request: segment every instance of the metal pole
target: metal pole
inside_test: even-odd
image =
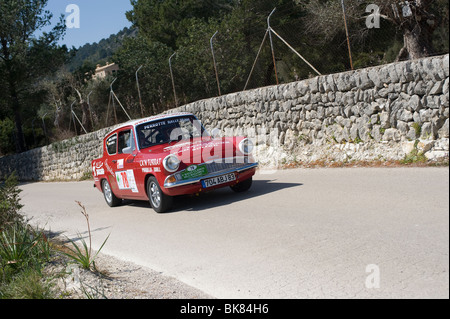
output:
[[[250,79],[255,67],[260,54],[263,46],[266,40],[267,36],[267,35],[269,32],[269,30],[267,30],[265,34],[264,38],[259,49],[258,53],[251,70],[249,76],[245,85],[244,90],[245,91],[247,87],[250,80]]]
[[[220,85],[217,68],[216,62],[213,45],[213,40],[218,33],[218,31],[216,31],[213,36],[212,36],[210,40],[211,50],[213,58],[214,67],[216,76],[216,78],[218,89],[219,96],[221,96],[221,92]]]
[[[79,123],[81,127],[85,133],[85,134],[89,134],[88,133],[84,127],[74,111],[72,109],[72,112],[74,116]]]
[[[349,55],[350,63],[352,71],[354,69],[353,65],[351,47],[349,37],[348,26],[347,24],[346,9],[344,1],[345,0],[341,0],[342,7],[343,11],[344,22],[345,26],[347,40]]]
[[[109,97],[107,109],[106,119],[105,126],[109,125],[108,124],[109,114],[109,112],[111,101],[112,95],[110,91]]]
[[[110,93],[112,101],[113,107],[113,111],[115,120],[115,124],[118,124],[118,121],[115,107],[114,96],[113,96],[114,94],[112,86],[115,82],[118,79],[116,78],[115,78],[110,85]]]
[[[141,95],[139,81],[138,77],[138,73],[141,69],[144,66],[142,65],[141,65],[136,72],[136,79],[138,92],[139,100],[141,111],[141,117],[144,117],[144,112],[143,108]]]
[[[87,101],[90,115],[91,125],[92,125],[91,129],[94,130],[94,124],[92,111],[90,103],[90,96],[93,92],[92,91],[88,94],[87,99]]]
[[[176,54],[176,52],[172,54],[172,55],[169,59],[169,64],[171,76],[173,89],[174,94],[175,102],[176,107],[178,107],[178,102],[176,92],[175,86],[173,73],[171,60]]]
[[[34,124],[36,119],[33,119],[32,122],[32,128],[34,143],[34,147],[36,147],[36,132],[35,134]]]
[[[71,105],[71,116],[74,123],[74,129],[77,136],[78,136],[78,132],[77,131],[75,119],[73,115],[74,114],[73,110],[73,106],[76,102],[75,100]]]
[[[47,134],[45,122],[45,118],[48,113],[47,114],[46,112],[42,118],[43,126],[44,130],[44,134],[46,138],[46,143],[48,146],[49,142]]]
[[[291,46],[277,33],[271,28],[271,31],[284,43],[295,53],[307,64],[319,75],[323,75],[315,68],[301,55]]]
[[[125,109],[116,95],[112,90],[112,94],[114,98],[115,96],[115,98],[123,110],[125,114],[126,114],[130,121],[131,121],[131,117],[129,115],[126,111]]]
[[[272,54],[274,67],[276,79],[277,86],[279,83],[277,71],[275,56],[274,50],[272,37],[270,23],[270,19],[273,14],[276,10],[276,8],[275,7],[268,17],[267,20],[268,27],[269,33],[270,42]]]

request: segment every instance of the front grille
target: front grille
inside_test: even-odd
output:
[[[207,167],[209,173],[214,173],[219,172],[223,170],[228,170],[233,168],[237,168],[244,165],[249,163],[249,158],[247,157],[237,157],[239,158],[226,159],[222,159],[219,161],[215,161],[208,163],[206,163]]]
[[[236,169],[249,164],[249,157],[245,156],[246,157],[240,157],[228,158],[216,160],[202,164],[198,164],[197,166],[206,165],[207,170],[208,174],[212,174],[217,173],[223,171],[228,171],[236,167]],[[183,181],[182,174],[185,170],[178,172],[175,175],[177,181]]]

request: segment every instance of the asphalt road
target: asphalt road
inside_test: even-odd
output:
[[[179,197],[173,211],[165,214],[156,214],[146,202],[126,202],[123,206],[112,209],[107,206],[101,193],[92,187],[93,182],[65,183],[38,183],[22,185],[23,211],[34,223],[51,230],[76,238],[78,233],[86,237],[86,222],[75,201],[81,201],[89,213],[95,249],[111,234],[102,252],[161,272],[165,275],[172,276],[213,296],[223,298],[449,298],[449,168],[347,168],[343,169],[300,169],[280,171],[271,175],[258,173],[252,189],[247,194],[236,194],[228,188],[196,197]]]

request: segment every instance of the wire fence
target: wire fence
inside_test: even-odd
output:
[[[370,11],[360,9],[359,19],[355,19],[355,9],[351,9],[351,17],[348,19],[345,5],[339,15],[340,25],[333,30],[324,32],[318,29],[324,23],[319,23],[315,31],[311,22],[303,23],[299,12],[293,12],[291,6],[286,5],[273,11],[266,17],[257,15],[245,21],[245,31],[240,28],[231,28],[204,35],[203,47],[195,47],[195,61],[186,61],[183,51],[175,52],[177,57],[169,76],[161,75],[162,83],[166,82],[170,78],[173,97],[169,91],[164,96],[166,103],[162,108],[170,108],[181,103],[188,103],[196,100],[259,87],[295,81],[323,74],[335,73],[393,62],[399,59],[408,59],[408,55],[402,57],[401,52],[405,50],[404,45],[405,30],[383,19]],[[425,30],[417,39],[417,46],[428,55],[436,55],[448,53],[448,10],[438,28]],[[273,17],[273,23],[269,17]]]
[[[240,23],[225,20],[217,24],[205,27],[193,26],[188,32],[187,40],[176,51],[154,44],[138,43],[133,64],[124,59],[117,59],[121,69],[117,74],[117,80],[112,83],[110,77],[103,83],[90,88],[89,114],[80,114],[80,107],[74,106],[69,113],[69,129],[78,134],[86,133],[85,127],[89,127],[90,131],[136,118],[153,115],[172,108],[198,100],[265,86],[287,83],[317,76],[384,64],[400,60],[414,58],[415,54],[436,55],[449,53],[449,36],[448,2],[442,12],[430,13],[424,25],[414,20],[415,10],[414,1],[404,2],[390,19],[385,19],[378,6],[360,5],[346,6],[347,1],[332,1],[333,8],[317,8],[306,15],[304,6],[297,9],[288,3],[266,12],[250,12]],[[415,38],[405,39],[410,33],[405,24],[417,23],[410,27],[420,29]],[[412,41],[415,46],[408,47],[404,44]]]

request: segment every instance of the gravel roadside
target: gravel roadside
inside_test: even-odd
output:
[[[64,257],[58,258],[53,262],[47,266],[46,271],[49,275],[57,277],[56,284],[56,288],[64,299],[213,299],[213,297],[174,278],[166,276],[161,273],[145,267],[140,266],[130,262],[123,261],[111,256],[100,254],[96,258],[95,263],[97,271],[91,271],[85,270],[80,266],[70,262]]]

